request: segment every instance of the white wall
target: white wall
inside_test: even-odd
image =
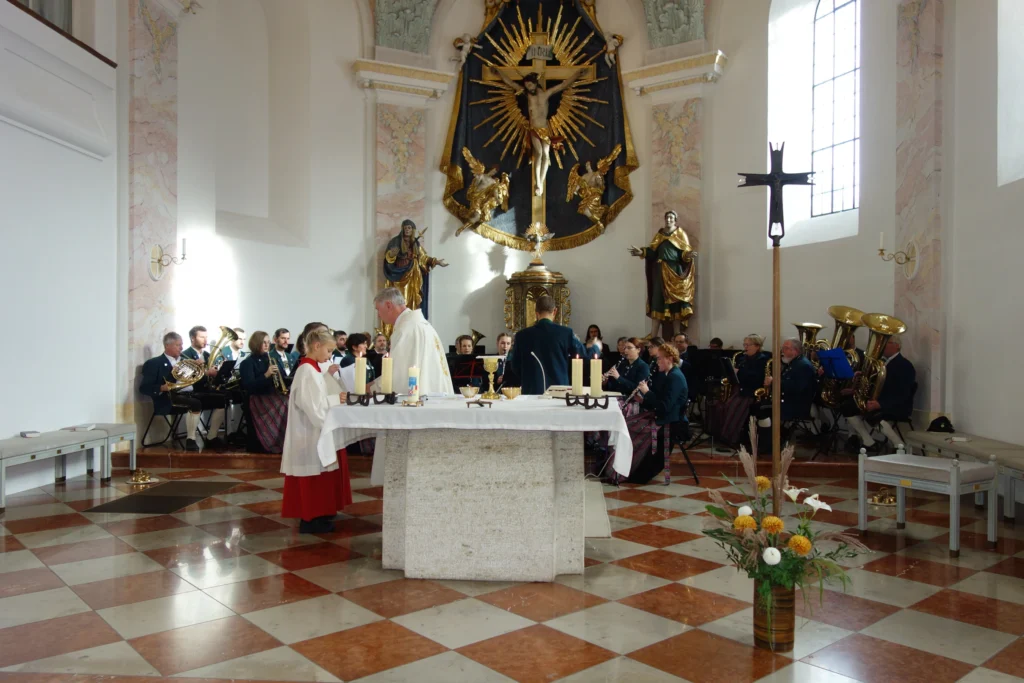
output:
[[[235,30],[218,32],[218,0],[210,0],[197,15],[184,17],[179,26],[179,196],[179,232],[188,239],[188,261],[179,268],[176,284],[176,327],[183,332],[194,324],[240,326],[249,331],[289,327],[294,333],[310,320],[322,320],[333,327],[357,329],[369,326],[372,311],[365,258],[359,247],[363,232],[363,93],[355,84],[349,64],[362,53],[360,26],[356,4],[316,0],[300,3],[231,2],[231,11],[253,13],[239,21],[247,26],[266,26],[270,36]],[[231,159],[226,150],[245,147],[235,127],[254,132],[264,126],[270,140],[255,140],[253,150]],[[224,78],[253,83],[264,96],[261,105],[247,89],[221,89]],[[240,212],[252,221],[233,223],[227,231],[218,221],[217,209]],[[222,106],[232,106],[237,118],[218,116]],[[267,54],[267,59],[244,61],[233,56]],[[252,122],[243,112],[255,108]],[[238,173],[232,184],[220,180]],[[227,72],[225,64],[241,72]]]
[[[952,87],[946,87],[946,116],[952,116],[952,163],[953,181],[952,241],[946,246],[953,272],[948,317],[949,330],[947,402],[956,429],[1016,443],[1024,443],[1024,424],[1019,418],[1020,371],[1017,359],[1020,339],[1024,337],[1024,307],[1019,296],[1024,287],[1024,276],[1019,263],[1024,244],[1024,232],[1020,228],[1024,207],[1024,181],[997,186],[997,148],[1003,141],[997,139],[997,0],[956,2],[953,11],[947,10],[947,22],[953,17],[955,56],[950,69],[947,49],[947,73],[952,76]]]
[[[0,5],[0,151],[0,233],[0,291],[4,292],[2,308],[6,334],[0,335],[0,358],[9,359],[4,368],[6,395],[0,417],[0,438],[14,436],[21,430],[47,431],[82,422],[110,421],[114,418],[116,306],[116,169],[115,70],[6,2]],[[12,469],[8,494],[52,480],[52,462]],[[80,459],[72,466],[71,475],[85,470]]]
[[[771,335],[771,255],[767,245],[767,190],[736,187],[736,172],[767,170],[768,119],[766,106],[757,105],[768,100],[768,3],[725,2],[721,3],[713,47],[723,50],[729,58],[727,72],[706,101],[705,190],[713,262],[711,283],[711,316],[709,332],[738,347],[743,336],[752,332]],[[781,255],[783,335],[791,336],[796,332],[789,322],[814,321],[825,325],[828,338],[834,326],[825,311],[831,304],[851,305],[866,311],[893,312],[892,265],[883,263],[877,256],[878,232],[893,234],[895,221],[895,4],[864,2],[862,7],[861,194],[857,236],[812,244],[783,243]],[[787,146],[786,171],[810,170],[810,159],[795,159]],[[791,197],[811,190],[797,187],[786,190],[787,214]]]

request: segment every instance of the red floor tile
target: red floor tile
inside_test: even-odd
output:
[[[986,569],[985,571],[1014,577],[1024,579],[1024,558],[1016,557],[1011,557],[995,565]]]
[[[140,637],[127,642],[163,675],[167,676],[282,646],[279,641],[241,617],[235,616]]]
[[[314,544],[297,546],[276,551],[271,551],[259,554],[259,556],[290,571],[295,571],[344,561],[363,556],[348,548],[332,543],[325,542]]]
[[[701,538],[701,535],[686,532],[655,525],[645,525],[613,532],[612,537],[658,548],[662,548]]]
[[[343,512],[348,515],[359,517],[365,516],[378,515],[383,513],[383,500],[373,500],[355,503],[344,508]]]
[[[854,634],[811,655],[803,660],[807,663],[866,683],[889,683],[896,681],[903,683],[954,683],[976,667],[962,662],[860,634]]]
[[[349,538],[356,536],[380,532],[381,528],[379,525],[357,518],[352,519],[336,520],[334,523],[334,531],[327,534],[317,534],[318,537],[325,540],[332,541]]]
[[[391,618],[464,599],[466,596],[432,581],[400,579],[393,581],[368,586],[343,592],[341,596],[385,618]]]
[[[646,505],[634,505],[607,511],[609,515],[646,523],[650,523],[674,518],[683,516],[685,514],[679,512]]]
[[[795,602],[797,615],[851,631],[859,631],[899,611],[899,607],[857,597],[836,591],[825,590],[820,594],[813,586],[808,588],[807,600],[798,594]]]
[[[986,534],[966,531],[960,531],[960,549],[971,549],[981,551],[989,551],[990,549]],[[994,552],[1005,555],[1014,555],[1024,551],[1024,540],[1006,537],[999,537]],[[930,540],[939,545],[948,546],[949,540],[949,534],[947,533]]]
[[[268,608],[329,594],[330,592],[291,573],[286,573],[205,589],[206,593],[236,612],[240,614]]]
[[[25,546],[12,535],[7,535],[5,536],[0,536],[0,553],[16,551],[25,549]]]
[[[159,598],[194,590],[193,586],[169,571],[157,571],[82,584],[71,588],[92,610],[97,610]]]
[[[845,529],[845,533],[852,535],[871,550],[878,552],[893,553],[917,545],[922,542],[903,535],[898,536],[890,534],[878,532],[869,532],[865,535],[860,535],[855,522],[852,527]]]
[[[273,531],[287,528],[285,525],[265,517],[250,517],[248,518],[201,525],[197,527],[219,538],[229,538]]]
[[[221,492],[216,495],[225,495],[266,490],[264,487],[246,483],[241,483]]]
[[[1005,648],[985,663],[983,667],[1021,678],[1024,678],[1024,639],[1019,639]]]
[[[619,600],[623,604],[692,626],[698,626],[724,617],[739,611],[749,608],[750,604],[721,595],[684,585],[674,583],[663,587],[648,591]]]
[[[19,520],[4,521],[4,526],[13,534],[23,534],[56,529],[90,525],[90,519],[76,513],[67,514]]]
[[[230,558],[249,554],[234,543],[228,543],[224,541],[219,541],[212,543],[197,542],[185,545],[174,546],[146,551],[144,554],[167,568],[177,567],[200,562]]]
[[[80,614],[0,629],[0,668],[121,641],[121,637],[99,616],[92,612]]]
[[[199,469],[201,470],[193,470],[161,473],[159,477],[166,480],[183,480],[199,478],[214,477],[218,476],[218,473],[211,470]]]
[[[260,515],[280,515],[282,510],[283,503],[283,499],[242,505],[240,507]]]
[[[369,496],[374,498],[383,499],[384,495],[384,486],[377,486],[363,489],[353,490],[353,493],[357,493],[362,495]]]
[[[634,489],[619,489],[621,490],[610,492],[605,494],[606,498],[619,500],[639,504],[652,502],[666,499],[673,496]]]
[[[210,497],[188,506],[178,511],[178,513],[194,512],[230,506],[231,504],[216,498]]]
[[[48,568],[42,567],[0,574],[0,599],[8,597],[63,587],[65,583]]]
[[[177,518],[169,515],[161,515],[147,518],[125,520],[100,526],[113,535],[119,537],[141,533],[145,533],[191,526]]]
[[[986,628],[1020,636],[1024,634],[1024,605],[1017,604],[955,590],[943,590],[911,606],[914,610]]]
[[[230,475],[232,478],[247,482],[281,478],[283,476],[279,471],[273,470],[260,470],[256,471],[234,473]]]
[[[698,629],[694,629],[629,654],[630,658],[694,683],[751,683],[791,664],[792,660],[781,655],[742,644]]]
[[[866,564],[861,568],[865,570],[920,582],[935,586],[946,587],[963,580],[977,572],[964,567],[918,559],[897,554],[892,554]]]
[[[574,612],[580,611],[607,602],[602,598],[555,583],[527,583],[479,596],[476,599],[499,608],[537,622],[544,622]]]
[[[32,549],[33,554],[44,563],[48,565],[54,565],[136,552],[133,547],[117,538],[105,538],[92,541],[86,541]]]
[[[615,653],[542,625],[533,626],[458,649],[459,653],[520,683],[547,683],[595,666],[615,657]]]
[[[698,558],[663,550],[657,550],[611,562],[612,564],[672,581],[676,581],[719,568],[723,565]]]
[[[331,634],[294,644],[292,648],[316,664],[344,681],[350,681],[446,652],[446,648],[388,620],[375,623]]]

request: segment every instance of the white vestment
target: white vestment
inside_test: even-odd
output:
[[[281,473],[292,476],[314,476],[324,472],[338,469],[336,456],[331,462],[324,464],[318,454],[317,445],[325,417],[329,407],[339,405],[341,400],[336,393],[328,394],[323,375],[307,363],[302,363],[294,373],[294,378],[289,391],[288,420],[282,454]]]
[[[439,337],[435,329],[423,316],[420,310],[407,309],[396,319],[391,339],[391,349],[390,356],[393,360],[393,390],[400,395],[408,392],[408,368],[414,366],[419,368],[419,391],[421,395],[432,394],[455,394],[446,357]]]

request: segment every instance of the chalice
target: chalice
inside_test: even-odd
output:
[[[499,356],[482,356],[477,358],[482,359],[484,370],[489,374],[489,390],[481,395],[481,399],[492,400],[500,399],[501,395],[496,392],[494,384],[494,374],[497,370],[498,366],[498,361],[503,357]]]

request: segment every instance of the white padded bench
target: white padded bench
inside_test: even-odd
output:
[[[997,469],[994,455],[988,463],[972,462],[961,462],[957,459],[936,458],[906,454],[901,443],[896,454],[868,457],[865,449],[861,449],[858,464],[859,482],[858,511],[859,515],[858,528],[862,535],[867,534],[867,483],[871,482],[897,487],[897,529],[906,528],[906,489],[914,489],[949,495],[949,553],[951,557],[959,557],[960,515],[960,496],[971,493],[989,491],[988,504],[987,538],[991,547],[995,547],[997,539]]]
[[[42,434],[38,437],[32,438],[16,437],[0,440],[0,512],[4,511],[6,504],[6,471],[10,467],[48,458],[55,459],[55,483],[66,482],[66,455],[87,451],[99,452],[101,467],[101,477],[110,478],[110,464],[109,453],[107,449],[108,439],[106,432],[95,430],[79,432],[61,430]]]
[[[105,433],[107,440],[106,458],[108,465],[105,474],[100,475],[103,481],[109,480],[111,476],[111,469],[109,465],[112,450],[114,446],[125,441],[129,442],[129,468],[132,473],[136,470],[136,441],[137,429],[135,423],[98,423],[94,425],[96,431]]]
[[[991,456],[995,456],[999,474],[1004,478],[1003,516],[1006,521],[1015,522],[1015,485],[1017,481],[1024,481],[1024,446],[961,433],[951,434],[938,432],[912,431],[907,436],[908,445],[917,447],[924,453],[932,453],[944,457],[966,456],[982,462],[988,461]],[[954,436],[967,438],[967,441],[951,441]]]

